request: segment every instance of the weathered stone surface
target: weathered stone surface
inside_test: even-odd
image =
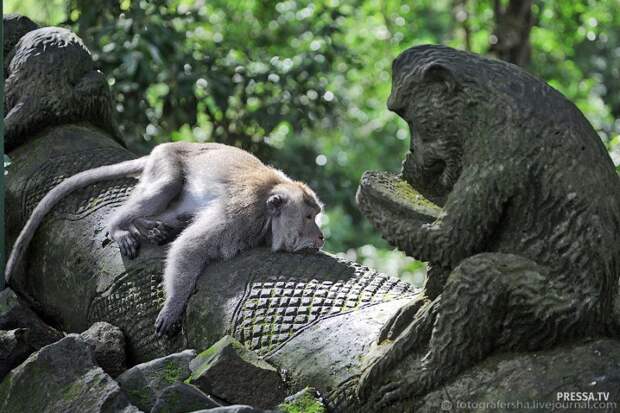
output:
[[[38,29],[38,25],[27,17],[16,14],[3,15],[3,51],[5,71],[4,71],[6,79],[7,73],[6,69],[8,66],[12,57],[10,53],[23,35],[33,30]]]
[[[158,398],[164,390],[171,385],[181,382],[188,378],[191,373],[189,367],[190,361],[196,357],[196,353],[193,349],[184,351],[134,366],[117,377],[117,381],[124,391],[126,392],[132,403],[142,410],[149,411],[153,408]]]
[[[23,362],[34,350],[28,341],[28,329],[19,328],[21,329],[7,330],[0,330],[0,381],[9,371]]]
[[[158,397],[150,413],[182,413],[204,409],[209,409],[222,406],[193,385],[182,383],[176,383],[165,388]]]
[[[285,413],[327,413],[326,407],[321,396],[317,390],[313,388],[306,388],[286,398],[283,403],[278,406],[278,411]]]
[[[232,405],[210,409],[191,412],[192,413],[277,413],[273,411],[268,411],[251,407],[247,405]]]
[[[430,263],[425,291],[428,301],[422,306],[409,306],[395,316],[383,331],[385,353],[363,372],[359,391],[362,400],[381,393],[369,411],[376,411],[402,400],[416,400],[497,351],[528,351],[546,349],[571,341],[593,337],[612,337],[618,323],[611,308],[617,297],[620,274],[620,181],[601,139],[580,111],[556,90],[518,66],[442,46],[424,45],[405,50],[393,63],[393,83],[388,108],[403,117],[411,128],[411,149],[404,162],[402,172],[389,192],[368,182],[370,175],[365,175],[358,198],[363,211],[388,241],[416,259]],[[425,222],[411,205],[408,194],[417,193],[443,208],[432,223]],[[393,372],[411,353],[417,355],[403,375]]]
[[[87,330],[80,334],[83,339],[94,347],[95,358],[98,365],[107,373],[112,377],[116,377],[126,370],[125,340],[122,331],[117,327],[105,322],[97,322]]]
[[[42,412],[110,412],[139,412],[130,402],[127,397],[114,380],[95,364],[94,355],[91,347],[77,335],[70,335],[57,342],[45,347],[33,354],[25,361],[6,376],[0,385],[0,411],[5,413]]]
[[[556,407],[556,411],[618,411],[620,407],[620,342],[613,340],[604,339],[589,342],[562,346],[551,350],[524,354],[506,354],[493,356],[459,376],[440,389],[436,390],[417,400],[415,412],[438,412],[443,404],[452,408],[448,411],[552,411],[550,407],[544,408],[518,409],[517,401],[523,406],[534,401],[551,403],[558,401],[558,392],[603,392],[615,404],[595,409],[592,403],[589,408],[578,408],[576,404]],[[496,403],[494,408],[484,408],[484,403]],[[499,402],[506,403],[500,408]]]
[[[90,52],[76,34],[64,28],[56,27],[45,27],[29,31],[21,36],[11,52],[12,56],[6,69],[5,94],[5,142],[7,151],[11,151],[48,126],[83,121],[89,121],[120,141],[119,131],[113,116],[114,111],[109,88],[104,74],[98,70]]]
[[[286,389],[284,383],[276,368],[259,358],[257,354],[249,350],[231,336],[225,336],[213,346],[199,354],[190,364],[191,373],[190,382],[205,392],[230,403],[245,403],[262,408],[270,408],[276,405],[286,397]]]
[[[44,322],[16,295],[12,289],[6,288],[0,292],[0,330],[10,330],[20,328],[24,328],[28,329],[27,340],[33,351],[62,339],[64,335]]]

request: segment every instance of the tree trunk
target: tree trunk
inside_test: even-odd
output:
[[[502,7],[501,0],[494,0],[495,29],[490,40],[490,52],[494,54],[500,59],[525,67],[529,64],[531,55],[531,47],[529,39],[530,32],[534,22],[532,11],[532,0],[510,0],[506,7]]]

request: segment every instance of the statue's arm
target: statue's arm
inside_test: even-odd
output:
[[[485,244],[499,222],[514,187],[509,181],[511,176],[503,165],[493,165],[484,164],[471,166],[464,170],[449,196],[442,212],[438,219],[432,223],[423,224],[404,232],[405,236],[397,244],[404,252],[420,260],[440,264],[444,267],[453,268],[465,258],[483,250]]]

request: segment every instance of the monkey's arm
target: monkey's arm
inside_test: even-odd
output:
[[[465,168],[450,194],[439,218],[433,223],[402,228],[395,234],[400,235],[388,240],[400,248],[409,255],[423,261],[431,262],[446,268],[453,268],[465,258],[479,251],[492,233],[501,216],[508,200],[512,195],[514,186],[507,177],[511,177],[507,166],[486,163]]]
[[[172,334],[176,323],[180,320],[190,295],[194,289],[196,281],[205,267],[209,262],[228,257],[228,244],[232,242],[234,227],[226,222],[223,211],[218,205],[213,205],[200,213],[189,227],[188,226],[172,244],[167,256],[166,265],[164,272],[164,288],[166,299],[163,307],[159,314],[155,323],[155,328],[158,335]]]

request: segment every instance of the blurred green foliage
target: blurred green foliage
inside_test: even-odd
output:
[[[309,182],[326,204],[325,225],[327,249],[421,284],[424,265],[393,251],[376,234],[355,208],[354,195],[362,172],[369,169],[398,170],[408,145],[408,131],[404,122],[384,107],[390,90],[390,68],[392,59],[405,49],[416,44],[441,43],[488,55],[496,22],[492,0],[420,0],[416,1],[372,0],[248,0],[232,2],[225,0],[106,0],[4,0],[5,12],[19,12],[48,25],[64,25],[79,33],[107,75],[116,100],[118,115],[128,147],[144,153],[156,143],[173,140],[216,141],[246,148],[295,178]],[[528,69],[564,93],[585,113],[607,146],[617,166],[620,162],[620,51],[620,0],[537,0],[532,7],[534,23],[530,36],[532,54]]]

